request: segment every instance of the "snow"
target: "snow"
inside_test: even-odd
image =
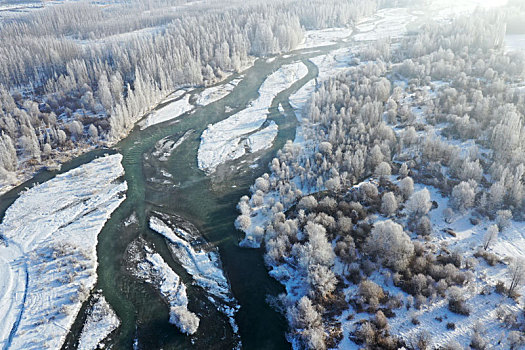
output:
[[[243,156],[246,152],[246,145],[249,148],[247,137],[261,128],[266,120],[269,109],[274,98],[281,92],[289,88],[296,82],[306,76],[308,72],[307,66],[300,62],[285,65],[275,72],[268,76],[259,89],[259,97],[255,100],[245,109],[233,115],[218,123],[208,126],[201,136],[201,143],[198,152],[198,160],[199,168],[209,174],[213,173],[219,165],[231,160],[237,159]]]
[[[90,310],[80,336],[78,350],[94,350],[98,348],[100,343],[111,333],[120,326],[120,320],[105,299],[103,295],[98,295],[94,304]]]
[[[506,35],[505,38],[505,52],[516,51],[525,51],[525,34],[517,34],[515,35]]]
[[[454,0],[434,0],[428,9],[433,15],[433,19],[438,20],[445,20],[462,15],[472,14],[477,8],[490,9],[503,6],[507,4],[508,0],[464,0],[460,1]]]
[[[319,71],[318,76],[318,80],[322,81],[326,80],[335,75],[343,71],[349,67],[354,55],[353,51],[349,48],[342,48],[331,51],[327,54],[314,57],[310,60],[317,66]]]
[[[403,312],[389,322],[394,332],[399,334],[406,339],[413,339],[422,330],[429,332],[432,338],[432,346],[437,347],[443,346],[453,339],[465,347],[469,345],[473,328],[477,324],[481,325],[487,333],[486,337],[490,342],[493,349],[505,349],[509,348],[506,337],[508,331],[496,316],[496,311],[500,306],[509,311],[519,312],[520,306],[516,304],[509,298],[494,292],[488,295],[481,295],[484,286],[489,285],[493,286],[500,280],[504,280],[508,286],[509,279],[507,273],[508,267],[504,264],[490,266],[481,260],[474,272],[477,278],[463,289],[467,300],[467,304],[471,306],[471,315],[467,317],[455,314],[448,310],[446,299],[435,302],[417,311],[412,310],[412,315],[417,317],[421,323],[417,326],[405,322],[410,318]],[[470,222],[471,213],[457,213],[453,223],[446,223],[443,218],[443,210],[449,206],[448,198],[442,196],[437,189],[427,186],[432,200],[438,202],[438,208],[430,211],[429,215],[432,223],[433,231],[430,241],[451,251],[457,250],[462,252],[463,260],[471,257],[482,244],[487,227],[495,223],[485,220],[474,226]],[[490,250],[501,258],[506,259],[525,255],[525,238],[522,232],[525,228],[525,222],[512,222],[509,228],[500,233],[497,242]],[[457,325],[455,330],[449,330],[445,328],[447,322],[453,322]],[[456,233],[458,237],[452,237],[443,231],[447,227]],[[441,315],[445,321],[441,323],[434,319]],[[422,189],[423,185],[415,185],[415,191]],[[501,344],[497,344],[501,339]]]
[[[230,94],[233,90],[242,80],[242,78],[238,78],[233,80],[228,83],[208,88],[202,91],[197,97],[196,104],[201,106],[205,106],[215,102],[225,97]]]
[[[125,198],[123,194],[127,189],[127,183],[115,181],[124,174],[120,154],[99,158],[25,191],[20,196],[6,212],[0,230],[5,240],[5,245],[0,242],[0,344],[3,348],[24,349],[60,348],[84,301],[96,282],[97,256],[96,250],[98,234],[111,214]]]
[[[135,272],[136,276],[155,286],[168,303],[170,307],[170,323],[175,324],[182,333],[192,334],[196,332],[199,321],[198,317],[187,309],[188,301],[187,296],[186,287],[179,277],[162,258],[158,253],[153,253],[147,246],[146,249],[145,259],[139,263]],[[196,319],[197,327],[188,327],[180,320],[186,317],[189,313],[191,318]]]
[[[354,35],[354,40],[359,41],[372,41],[389,38],[396,39],[401,37],[407,33],[407,25],[416,18],[416,17],[411,14],[407,8],[389,8],[387,9],[383,9],[377,12],[375,16],[370,19],[366,20],[357,26],[356,29],[360,32]]]
[[[175,101],[170,103],[163,107],[157,110],[152,111],[144,120],[139,123],[141,130],[145,129],[151,126],[171,120],[177,118],[183,114],[194,109],[193,105],[189,102],[190,94],[186,93],[183,97]]]
[[[316,30],[312,30],[306,31],[305,36],[303,43],[298,46],[297,49],[305,49],[324,46],[334,45],[339,41],[347,38],[352,35],[352,29],[348,28],[327,28],[329,29]]]
[[[272,120],[269,125],[263,129],[249,136],[246,140],[246,145],[249,149],[249,153],[254,153],[264,149],[270,148],[278,134],[278,128],[277,124]]]
[[[191,233],[174,225],[171,226],[156,216],[152,216],[149,222],[150,228],[163,236],[167,241],[170,249],[174,256],[178,259],[182,266],[193,278],[196,284],[201,287],[208,293],[217,298],[215,302],[221,311],[229,317],[234,332],[237,332],[237,326],[235,322],[234,315],[237,311],[239,307],[232,294],[228,281],[221,268],[219,255],[216,250],[206,251],[203,249],[199,251],[195,250],[194,238]]]

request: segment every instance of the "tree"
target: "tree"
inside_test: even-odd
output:
[[[287,313],[288,319],[291,326],[298,334],[300,340],[304,347],[308,349],[320,349],[322,350],[326,348],[325,341],[325,335],[321,316],[307,296],[303,296]]]
[[[189,334],[194,334],[198,329],[199,324],[200,320],[195,314],[191,312],[184,306],[175,306],[170,308],[170,318],[169,322],[176,325],[180,329],[182,333]]]
[[[525,258],[519,257],[513,259],[513,262],[511,263],[509,272],[511,281],[508,290],[509,295],[513,295],[516,289],[522,286],[525,282]]]
[[[389,164],[385,162],[380,162],[375,169],[375,175],[380,178],[383,179],[391,175],[391,168]]]
[[[474,205],[475,193],[474,189],[470,185],[468,182],[464,182],[464,181],[454,187],[452,191],[452,200],[453,206],[457,209],[461,211],[465,211],[466,209],[470,208]]]
[[[235,222],[235,227],[240,230],[245,231],[251,226],[251,218],[247,215],[243,215],[245,214],[238,216]]]
[[[499,210],[498,212],[497,210],[497,215],[496,220],[499,230],[502,231],[510,225],[510,221],[512,218],[512,212],[509,210]]]
[[[383,195],[382,200],[381,210],[384,215],[389,216],[395,214],[398,208],[398,204],[394,194],[392,192],[388,192]]]
[[[381,259],[386,266],[398,271],[402,271],[406,269],[414,252],[414,247],[408,235],[406,234],[401,226],[391,220],[376,222],[367,241],[365,249],[370,254],[376,256]]]
[[[486,235],[485,233],[484,238],[483,249],[486,250],[490,247],[489,246],[496,242],[496,241],[498,237],[499,229],[497,225],[491,225],[487,230]]]
[[[308,270],[308,281],[312,289],[313,295],[314,296],[322,298],[325,298],[329,295],[335,290],[337,283],[337,279],[335,275],[328,267],[321,265],[312,265]]]
[[[412,178],[410,177],[405,177],[399,182],[399,186],[398,186],[401,193],[405,199],[410,197],[413,193],[414,189],[414,183]]]
[[[412,194],[407,202],[405,207],[407,212],[410,216],[418,218],[423,216],[427,214],[431,208],[432,204],[430,200],[430,195],[429,190],[425,188],[419,191]]]

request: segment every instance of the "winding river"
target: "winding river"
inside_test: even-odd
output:
[[[239,248],[240,233],[234,229],[233,223],[237,215],[236,205],[240,197],[246,194],[256,178],[267,171],[269,161],[288,139],[294,140],[297,120],[288,100],[289,96],[318,74],[317,67],[307,59],[328,52],[338,46],[319,49],[304,49],[271,60],[259,59],[253,67],[242,73],[244,79],[227,97],[171,121],[141,130],[138,126],[123,140],[111,149],[99,149],[85,154],[63,165],[60,171],[43,171],[32,179],[2,196],[0,203],[0,220],[22,190],[86,163],[106,153],[121,152],[128,186],[127,198],[114,213],[99,235],[98,254],[99,261],[97,290],[101,290],[121,320],[121,326],[106,343],[117,349],[186,349],[191,348],[221,349],[239,347],[239,336],[234,333],[228,319],[210,302],[202,289],[192,284],[192,279],[172,257],[163,238],[148,228],[149,214],[153,211],[175,214],[196,226],[206,240],[219,249],[223,268],[230,282],[233,293],[241,307],[236,316],[242,348],[251,349],[290,349],[290,344],[285,340],[286,320],[268,305],[266,297],[283,292],[282,285],[268,276],[264,263],[262,250]],[[197,168],[197,154],[201,134],[208,124],[217,122],[243,109],[258,96],[258,90],[265,78],[283,65],[299,60],[308,66],[308,75],[274,98],[269,116],[279,127],[279,133],[271,148],[254,154],[249,154],[238,160],[222,166],[210,177]],[[127,270],[126,252],[129,245],[139,237],[145,239],[181,277],[188,287],[189,308],[197,313],[201,319],[198,332],[192,336],[184,336],[172,325],[168,323],[168,307],[152,287],[134,278]],[[175,140],[186,134],[185,140],[164,162],[152,155],[159,140],[168,137]],[[76,348],[87,308],[85,304],[62,348],[67,349]],[[284,108],[284,115],[277,109],[280,102]],[[234,75],[222,84],[239,77]]]
[[[83,155],[63,165],[59,173],[67,171],[106,153],[120,152],[123,156],[123,165],[128,186],[127,198],[114,213],[99,235],[98,254],[98,282],[96,289],[101,291],[122,321],[120,328],[105,342],[115,349],[229,349],[241,346],[247,349],[291,349],[285,337],[287,327],[286,320],[268,305],[267,298],[283,292],[283,287],[269,276],[264,265],[262,249],[239,249],[240,232],[236,231],[233,224],[237,214],[236,206],[240,197],[246,194],[256,178],[268,170],[268,164],[285,142],[295,138],[297,120],[288,98],[309,81],[318,77],[318,69],[309,59],[342,47],[349,47],[357,43],[350,41],[342,41],[335,45],[295,51],[272,60],[258,59],[253,67],[242,73],[243,79],[227,97],[203,107],[196,106],[195,110],[176,119],[141,130],[138,126],[123,140],[111,149],[99,149]],[[197,166],[197,153],[202,132],[209,124],[218,122],[243,109],[258,96],[258,90],[265,78],[283,65],[301,60],[308,68],[308,75],[280,94],[273,100],[269,116],[279,127],[279,133],[271,148],[242,158],[219,167],[217,172],[207,177]],[[241,307],[236,316],[239,332],[235,334],[226,316],[218,311],[201,288],[192,284],[192,279],[171,255],[164,239],[148,228],[148,219],[153,210],[178,216],[194,225],[208,242],[218,247],[224,271],[230,282],[233,293]],[[129,273],[126,255],[129,245],[140,237],[152,246],[184,281],[188,289],[189,309],[197,313],[201,320],[198,332],[191,336],[184,336],[172,325],[168,323],[168,307],[153,287],[136,279]],[[22,190],[35,184],[49,180],[59,172],[42,171],[31,180],[0,197],[0,219]],[[186,140],[165,160],[161,161],[154,155],[156,143],[165,138],[176,140],[184,135]],[[76,349],[87,306],[86,302],[64,344],[63,349]],[[239,77],[235,74],[221,85]],[[284,113],[278,112],[279,103],[284,107]]]

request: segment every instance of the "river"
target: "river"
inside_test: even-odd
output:
[[[249,193],[249,188],[256,178],[268,170],[268,163],[286,141],[294,139],[297,121],[288,100],[289,96],[318,74],[317,67],[307,59],[329,51],[337,46],[320,49],[307,49],[279,57],[272,61],[258,59],[253,67],[242,73],[243,80],[228,97],[204,107],[196,107],[193,113],[185,115],[174,121],[152,126],[144,130],[137,127],[123,140],[111,149],[100,149],[85,154],[63,165],[60,171],[42,171],[32,179],[2,196],[0,203],[0,220],[22,190],[50,179],[106,153],[120,152],[123,156],[123,165],[128,186],[127,198],[114,213],[99,235],[98,254],[98,281],[96,289],[101,291],[122,321],[121,326],[106,343],[116,349],[129,349],[135,347],[139,349],[220,349],[237,347],[240,337],[234,333],[227,318],[214,307],[200,287],[192,285],[192,279],[171,256],[165,241],[147,226],[149,215],[153,210],[177,215],[195,225],[208,242],[218,247],[223,267],[230,282],[233,293],[241,307],[236,316],[243,349],[290,349],[290,344],[284,339],[287,327],[286,320],[269,306],[266,300],[269,294],[275,296],[284,291],[281,285],[267,274],[261,249],[242,249],[237,245],[242,236],[234,227],[233,223],[237,215],[236,204],[241,196]],[[284,64],[302,60],[308,66],[308,75],[280,94],[273,101],[269,118],[279,125],[279,133],[271,149],[252,154],[219,168],[215,174],[207,177],[197,166],[197,154],[201,134],[208,124],[217,122],[243,109],[258,96],[258,89],[266,77]],[[190,337],[184,336],[172,325],[168,323],[168,309],[166,304],[151,286],[135,279],[128,271],[125,256],[128,245],[139,237],[145,239],[183,279],[188,288],[189,308],[197,313],[201,320],[198,332]],[[152,155],[157,142],[166,137],[178,138],[188,131],[193,131],[166,161],[161,162]],[[64,349],[75,348],[85,316],[84,306],[64,345]],[[278,111],[279,102],[284,106],[285,116]],[[137,220],[131,224],[124,224],[133,215]],[[239,78],[236,74],[228,79]]]

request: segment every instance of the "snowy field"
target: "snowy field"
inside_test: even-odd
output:
[[[509,0],[464,0],[460,1],[454,0],[434,0],[431,4],[429,11],[433,16],[433,20],[444,20],[461,15],[467,15],[473,13],[478,8],[485,9],[489,9],[503,6],[507,4]]]
[[[174,119],[189,111],[191,111],[194,107],[189,101],[191,95],[187,92],[183,97],[175,101],[170,103],[163,107],[150,113],[146,118],[146,119],[140,122],[139,125],[142,130],[148,127]]]
[[[234,315],[237,311],[239,307],[233,296],[226,278],[221,267],[219,255],[217,250],[212,250],[208,251],[202,250],[197,251],[195,247],[196,243],[192,234],[185,230],[172,224],[165,222],[156,216],[152,216],[149,222],[150,228],[160,234],[166,239],[171,252],[176,257],[183,267],[193,278],[196,284],[201,287],[214,298],[210,298],[221,311],[228,316],[233,329],[236,334],[238,328],[235,322]]]
[[[358,32],[353,38],[357,41],[372,41],[390,38],[394,39],[399,38],[406,34],[408,24],[416,18],[416,17],[410,14],[408,8],[392,8],[388,9],[383,9],[377,12],[377,13],[374,17],[361,22],[356,28]]]
[[[112,213],[125,198],[127,183],[116,181],[125,173],[121,163],[122,156],[118,154],[99,158],[23,192],[6,212],[0,231],[5,240],[5,244],[0,243],[0,344],[3,348],[26,349],[60,348],[83,303],[88,296],[96,281],[97,256],[96,252],[97,236]]]
[[[94,303],[90,310],[80,336],[78,350],[94,350],[98,348],[100,343],[111,333],[120,326],[120,320],[105,299],[103,295],[97,295]]]
[[[525,52],[525,34],[520,34],[518,35],[506,35],[505,38],[505,50],[506,52],[515,51],[520,51]]]
[[[233,80],[228,83],[208,88],[207,88],[197,95],[196,104],[201,106],[205,106],[215,102],[225,97],[230,94],[233,90],[242,80],[242,78],[238,78]]]
[[[246,153],[246,149],[249,145],[248,137],[261,128],[266,120],[269,109],[274,98],[281,92],[289,88],[295,83],[307,75],[308,71],[307,67],[301,62],[296,62],[291,64],[285,65],[271,75],[264,81],[259,90],[259,97],[255,100],[245,109],[235,114],[220,122],[208,126],[201,136],[201,143],[198,152],[198,160],[199,168],[207,173],[213,173],[219,165],[231,160],[237,159],[241,157]],[[267,148],[271,146],[273,140],[268,140],[264,146],[258,145],[258,147]]]
[[[347,38],[352,35],[352,29],[348,28],[327,28],[329,29],[315,30],[310,30],[305,32],[305,38],[303,42],[296,49],[303,49],[319,47],[333,45],[339,41]]]

